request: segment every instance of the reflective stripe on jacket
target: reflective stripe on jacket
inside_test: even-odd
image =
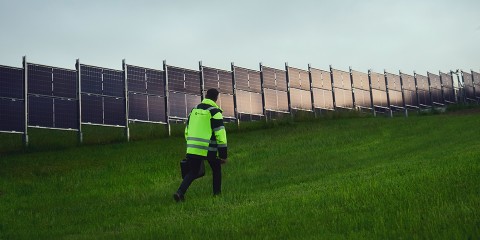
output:
[[[205,100],[190,112],[185,130],[185,136],[187,144],[187,154],[190,154],[202,156],[216,157],[218,151],[218,157],[225,159],[227,156],[227,140],[226,133],[223,121],[222,111],[215,102],[209,99],[203,99]]]

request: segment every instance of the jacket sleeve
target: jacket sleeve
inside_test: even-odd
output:
[[[187,140],[188,136],[188,128],[189,124],[190,114],[189,115],[186,123],[185,130],[185,140]]]
[[[227,139],[225,127],[223,121],[223,116],[221,111],[219,111],[212,116],[212,130],[214,133],[216,139],[218,152],[220,158],[225,159],[226,159],[228,155],[227,152]]]

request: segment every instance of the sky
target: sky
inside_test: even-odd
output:
[[[366,72],[370,69],[381,73],[385,69],[389,72],[421,73],[456,70],[455,69],[480,71],[480,0],[474,0],[402,0],[367,0],[361,1],[347,0],[329,1],[317,0],[275,1],[249,0],[157,1],[139,0],[133,1],[111,0],[53,1],[0,0],[0,65],[21,67],[22,56],[26,55],[28,62],[73,69],[77,58],[85,64],[117,69],[121,69],[122,58],[129,64],[162,70],[162,60],[170,65],[198,70],[198,60],[206,66],[230,70],[230,63],[243,67],[258,69],[260,61],[266,66],[283,69],[286,61],[292,67],[307,69],[307,64],[320,69],[328,69],[329,65],[336,69],[347,70],[351,66],[354,70]]]

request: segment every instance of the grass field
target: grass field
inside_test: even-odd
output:
[[[207,166],[207,176],[194,182],[186,196],[186,202],[176,204],[171,196],[180,183],[179,162],[184,154],[185,143],[181,135],[181,127],[174,128],[175,137],[105,145],[94,145],[48,151],[4,154],[0,158],[0,239],[49,239],[54,238],[75,239],[110,238],[146,239],[384,239],[480,239],[480,113],[476,112],[392,118],[330,118],[300,123],[269,124],[267,129],[259,130],[247,124],[241,129],[232,128],[229,137],[229,163],[223,167],[223,196],[212,197],[210,170]]]

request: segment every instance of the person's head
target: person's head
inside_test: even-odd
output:
[[[219,93],[217,89],[213,88],[208,90],[205,97],[209,99],[214,101],[215,102],[217,101]]]

